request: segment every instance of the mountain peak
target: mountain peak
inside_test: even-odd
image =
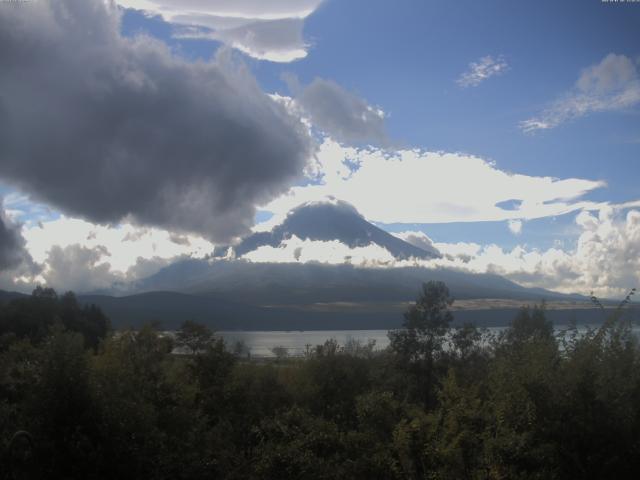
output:
[[[422,259],[435,258],[438,254],[420,248],[392,235],[367,221],[357,210],[354,206],[346,202],[333,198],[322,201],[307,202],[291,210],[283,222],[275,227],[270,231],[254,233],[234,247],[236,256],[241,256],[262,246],[278,247],[285,241],[295,236],[303,240],[324,241],[338,241],[351,248],[362,247],[375,244],[386,249],[397,259],[418,258]]]
[[[359,217],[364,218],[353,205],[345,201],[336,198],[332,196],[329,196],[322,200],[308,201],[294,208],[288,213],[287,217],[296,215],[302,212],[315,211],[332,211],[338,213],[354,215]]]

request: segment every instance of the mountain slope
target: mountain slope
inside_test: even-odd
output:
[[[446,269],[430,269],[419,267],[385,268],[364,268],[347,264],[337,265],[314,263],[256,263],[234,260],[186,260],[166,267],[157,274],[137,283],[134,289],[139,292],[160,290],[177,291],[198,295],[214,294],[232,301],[257,305],[292,304],[327,302],[357,302],[410,301],[415,299],[422,283],[431,280],[445,281],[455,299],[499,298],[538,301],[542,299],[583,299],[578,296],[570,296],[540,289],[528,289],[495,274],[478,274]],[[196,274],[184,276],[185,272],[196,272]]]
[[[6,291],[0,290],[0,304],[1,304],[7,303],[15,299],[22,298],[26,297],[27,295],[21,293],[10,291]]]
[[[159,322],[162,329],[177,329],[185,319],[194,320],[207,325],[215,330],[249,330],[258,331],[281,330],[330,330],[393,329],[401,326],[407,305],[384,303],[372,303],[361,308],[323,308],[323,305],[310,306],[279,306],[275,308],[255,307],[244,303],[227,301],[216,295],[203,296],[183,294],[172,292],[150,292],[152,293],[122,297],[96,296],[79,296],[79,301],[86,304],[91,303],[98,305],[107,315],[115,328],[138,327],[149,322]],[[479,326],[507,326],[517,314],[517,308],[506,306],[497,308],[485,308],[462,310],[454,310],[455,325],[471,322]],[[597,324],[603,321],[602,311],[595,308],[588,309],[577,304],[575,308],[549,309],[546,316],[556,324],[565,325],[573,319],[584,324]],[[638,318],[640,308],[629,309],[630,318]]]
[[[127,297],[83,296],[83,301],[97,303],[120,325],[138,325],[144,321],[162,320],[166,328],[173,328],[186,318],[202,321],[220,329],[251,329],[374,328],[399,326],[403,309],[418,296],[422,283],[432,280],[445,282],[455,299],[502,299],[534,303],[545,299],[550,301],[585,300],[580,296],[565,295],[541,289],[528,289],[495,274],[478,274],[452,269],[411,266],[398,267],[373,262],[373,266],[295,261],[294,257],[287,263],[250,262],[241,257],[263,246],[281,248],[283,242],[293,237],[321,242],[338,241],[351,248],[375,245],[386,249],[397,259],[427,259],[439,256],[439,252],[425,250],[410,244],[369,223],[353,207],[343,202],[334,201],[306,204],[294,209],[282,223],[269,232],[254,233],[235,247],[235,259],[191,259],[175,262],[151,276],[107,293],[121,293]],[[481,316],[491,322],[499,316],[497,310],[488,307]],[[500,322],[515,312],[506,308]],[[471,313],[460,312],[460,316],[470,318]]]
[[[269,313],[258,308],[247,305],[242,305],[227,301],[214,296],[200,297],[174,292],[155,291],[146,293],[121,297],[115,297],[103,295],[79,295],[79,301],[85,304],[94,304],[99,306],[112,321],[115,327],[137,327],[150,322],[159,322],[163,329],[176,329],[184,320],[193,320],[207,324],[218,329],[234,329],[238,324],[246,328],[260,328],[261,322],[274,320]]]
[[[385,248],[397,259],[417,258],[422,259],[436,258],[441,255],[436,250],[428,251],[415,246],[396,237],[368,222],[349,204],[339,201],[305,203],[290,212],[282,224],[276,226],[271,232],[257,232],[245,239],[234,248],[237,258],[262,246],[278,247],[283,241],[295,236],[303,240],[330,241],[337,240],[351,248],[368,246],[374,244]],[[217,250],[221,255],[226,252],[227,246]]]
[[[186,318],[203,323],[216,330],[324,330],[393,329],[401,326],[407,303],[376,301],[361,303],[336,304],[282,305],[274,307],[256,307],[243,302],[232,302],[218,295],[192,295],[173,292],[159,291],[120,297],[101,295],[79,295],[78,302],[85,304],[96,304],[105,312],[116,329],[131,327],[137,328],[146,323],[157,322],[160,329],[177,329]],[[493,305],[484,305],[480,302],[462,301],[454,303],[455,324],[459,325],[465,322],[472,322],[479,326],[507,326],[517,313],[517,302],[489,302]],[[599,308],[589,308],[588,302],[565,302],[560,305],[551,303],[546,317],[560,325],[564,325],[574,319],[580,323],[597,324],[602,321],[603,315]],[[0,298],[21,298],[27,295],[0,291]],[[639,319],[640,309],[633,305],[627,313],[632,318]]]
[[[235,247],[236,260],[183,260],[166,267],[156,274],[132,285],[128,293],[136,293],[162,290],[201,295],[215,294],[243,304],[262,305],[307,304],[322,302],[369,302],[414,300],[422,283],[433,279],[446,282],[454,297],[462,299],[495,298],[530,300],[572,298],[564,295],[539,289],[528,289],[495,274],[477,274],[450,269],[438,268],[382,266],[365,268],[347,263],[331,264],[312,262],[296,262],[292,256],[290,263],[251,262],[243,260],[242,256],[263,246],[282,247],[282,242],[294,236],[299,238],[324,242],[336,240],[352,248],[375,244],[384,248],[398,259],[418,258],[427,259],[441,255],[436,250],[428,251],[410,244],[369,223],[349,204],[338,201],[306,203],[290,212],[285,221],[268,232],[254,233]]]

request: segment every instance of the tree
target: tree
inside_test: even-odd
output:
[[[34,396],[27,401],[29,417],[34,419],[31,430],[39,442],[44,469],[48,472],[48,478],[71,478],[87,475],[92,468],[90,460],[93,448],[91,440],[95,419],[90,387],[90,368],[89,357],[85,350],[83,337],[77,333],[64,332],[62,325],[56,325],[43,345],[41,375],[34,389]]]
[[[329,339],[322,345],[317,346],[313,355],[303,363],[300,373],[306,383],[306,387],[300,386],[299,393],[312,412],[346,425],[355,421],[356,397],[364,393],[370,386],[369,364],[366,359],[353,356],[345,352],[335,339]]]
[[[211,343],[214,339],[214,334],[208,327],[204,325],[188,319],[187,321],[183,322],[176,336],[176,343],[178,347],[185,349],[192,355],[195,355],[203,352]]]
[[[534,305],[533,309],[528,306],[522,307],[512,322],[511,326],[506,332],[507,342],[517,344],[529,341],[543,341],[547,342],[553,340],[553,325],[551,321],[547,320],[545,312],[546,308],[544,300],[540,305]]]
[[[32,343],[37,344],[41,342],[48,336],[50,328],[57,323],[61,324],[66,330],[83,334],[85,347],[96,349],[99,344],[107,335],[110,329],[110,322],[98,306],[92,305],[81,306],[73,292],[67,292],[59,298],[54,289],[39,287],[35,289],[30,297],[14,299],[0,310],[0,335],[7,333],[13,333],[18,338],[28,338]]]
[[[435,400],[435,364],[442,354],[445,337],[449,330],[453,317],[449,309],[454,300],[450,297],[449,288],[441,281],[431,281],[423,284],[421,293],[415,304],[408,309],[404,316],[405,320],[402,329],[389,332],[390,344],[391,351],[395,354],[400,369],[405,371],[412,377],[417,389],[417,394],[424,401],[425,405],[432,405]]]
[[[271,347],[271,351],[278,361],[285,360],[288,356],[288,351],[286,347],[282,346],[276,346],[272,348]]]
[[[84,337],[85,342],[85,346],[96,349],[101,341],[106,337],[110,329],[110,324],[109,320],[104,314],[99,307],[93,304],[81,307],[74,293],[70,291],[62,295],[58,301],[58,315],[64,327],[68,330],[81,333]]]

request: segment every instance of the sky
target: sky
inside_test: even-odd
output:
[[[305,202],[335,197],[353,205],[366,219],[411,242],[427,241],[446,254],[439,266],[500,273],[522,285],[619,297],[640,281],[640,3],[593,0],[532,2],[403,0],[391,3],[375,0],[115,0],[0,2],[0,227],[0,288],[28,290],[36,281],[67,289],[96,289],[146,276],[182,257],[205,258],[212,249],[279,222],[289,210]],[[374,249],[369,254],[382,265],[390,265],[387,256]],[[287,260],[287,244],[275,257]]]

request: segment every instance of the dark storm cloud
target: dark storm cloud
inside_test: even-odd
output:
[[[6,216],[4,212],[1,199],[0,200],[0,273],[4,271],[13,269],[21,264],[26,257],[25,242],[18,226],[13,224]]]
[[[294,94],[297,105],[310,120],[312,124],[340,142],[353,143],[362,143],[371,142],[375,144],[386,144],[388,140],[385,125],[384,113],[377,108],[370,105],[363,99],[330,80],[318,78],[305,87],[301,89],[294,77],[286,76],[286,80]]]
[[[173,55],[163,43],[146,37],[127,39],[119,35],[119,13],[101,0],[52,1],[0,4],[0,176],[34,196],[71,214],[102,223],[117,222],[128,216],[139,223],[201,233],[218,242],[246,232],[254,219],[255,205],[267,202],[287,188],[301,172],[312,147],[303,126],[263,92],[249,72],[223,52],[210,62],[190,63]]]

